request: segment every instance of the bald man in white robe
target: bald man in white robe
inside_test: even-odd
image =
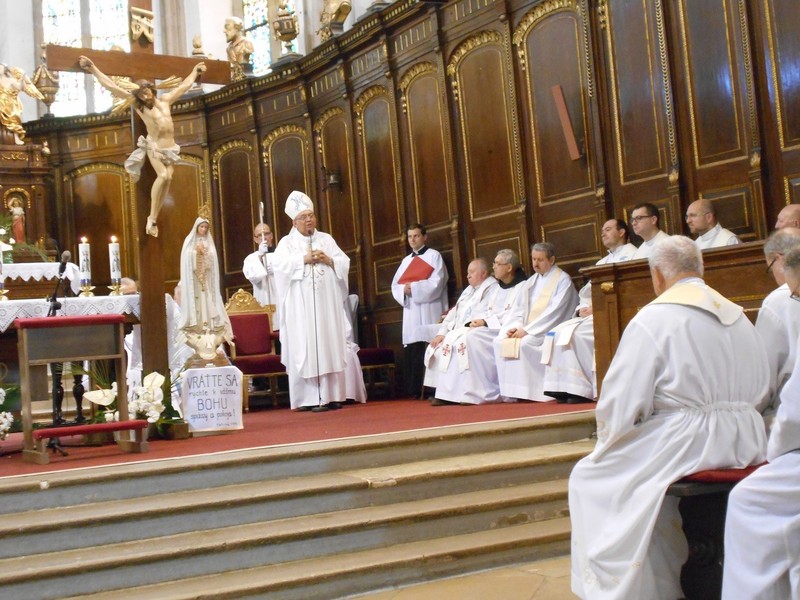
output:
[[[726,517],[722,598],[726,599],[797,600],[800,595],[800,357],[798,357],[790,377],[783,388],[777,414],[769,438],[766,464],[735,486],[729,497]],[[788,286],[796,298],[800,298],[800,247],[785,253],[785,273]]]
[[[447,372],[451,359],[464,361],[463,353],[460,359],[457,354],[457,347],[469,328],[469,324],[473,319],[486,317],[488,301],[497,284],[496,279],[490,275],[488,264],[484,259],[477,258],[469,263],[467,273],[468,285],[462,293],[455,306],[448,311],[437,333],[428,346],[424,357],[425,371],[424,386],[437,388],[440,374]],[[440,405],[434,397],[432,404]]]
[[[640,310],[626,328],[606,376],[596,410],[598,442],[593,452],[574,467],[569,482],[569,504],[572,527],[572,591],[582,599],[625,599],[672,600],[683,597],[679,572],[689,553],[675,497],[664,497],[670,483],[700,470],[750,466],[764,460],[767,438],[759,410],[767,400],[769,378],[766,356],[756,330],[740,308],[703,283],[701,252],[688,237],[674,236],[658,245],[649,259],[657,299]]]
[[[563,323],[554,328],[552,352],[546,366],[543,385],[545,394],[556,398],[558,402],[577,403],[591,401],[597,397],[597,387],[595,371],[593,317],[591,291],[591,282],[587,282],[579,292],[578,316]],[[638,249],[628,241],[628,228],[624,221],[610,218],[601,228],[601,241],[609,252],[595,264],[600,265],[613,264],[631,260]]]
[[[435,398],[442,401],[474,405],[500,401],[501,397],[493,350],[493,340],[498,334],[505,316],[515,301],[517,293],[525,281],[517,254],[509,249],[499,251],[495,258],[492,269],[497,284],[490,289],[483,314],[473,313],[473,318],[460,339],[463,343],[455,344],[459,360],[450,360],[446,371],[438,374]],[[462,353],[467,356],[461,358]]]
[[[578,296],[570,276],[556,265],[555,249],[551,243],[534,243],[531,253],[534,275],[527,280],[517,294],[515,302],[509,311],[493,344],[501,394],[506,402],[518,399],[533,401],[549,401],[553,399],[545,395],[543,386],[545,366],[542,362],[543,343],[547,333],[557,325],[571,317],[578,304]]]

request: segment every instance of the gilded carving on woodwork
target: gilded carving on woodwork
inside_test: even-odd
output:
[[[262,141],[262,158],[264,166],[269,168],[270,164],[270,149],[273,143],[282,137],[293,135],[297,136],[301,139],[304,149],[308,149],[308,142],[305,129],[297,125],[292,124],[279,127],[271,131]]]
[[[15,187],[4,190],[3,199],[3,206],[8,210],[12,209],[9,204],[13,194],[15,198],[21,197],[24,199],[25,209],[30,211],[31,207],[31,199],[28,191],[22,188]]]
[[[754,149],[751,153],[749,164],[752,169],[759,169],[761,162],[761,154],[760,149]]]
[[[513,43],[517,48],[518,56],[523,70],[527,69],[525,54],[524,41],[531,29],[544,18],[553,13],[558,11],[565,10],[575,11],[577,8],[577,0],[546,0],[528,12],[522,19],[515,29],[512,39]]]
[[[130,7],[131,41],[136,42],[143,35],[152,45],[154,38],[154,12],[145,9],[136,7]]]
[[[679,171],[677,166],[673,166],[669,172],[668,179],[670,186],[674,186],[678,184],[680,178]]]
[[[778,60],[775,49],[774,27],[772,17],[772,0],[763,0],[763,4],[762,11],[765,17],[766,25],[766,36],[769,46],[769,63],[771,66],[770,73],[774,90],[782,90],[782,83],[779,77],[777,68]],[[774,95],[775,111],[777,122],[777,131],[781,150],[786,149],[783,120],[782,93],[777,93]],[[788,185],[785,185],[785,199],[787,203],[791,203],[791,197]]]
[[[662,86],[664,96],[668,142],[670,157],[670,164],[674,165],[678,164],[676,137],[670,78],[669,63],[666,45],[662,0],[656,0],[655,11],[656,9],[656,24],[661,68]]]
[[[749,36],[749,32],[744,2],[740,0],[738,6],[742,44],[743,63],[745,74],[745,88],[747,103],[750,132],[750,139],[751,147],[754,148],[759,145],[759,138],[754,93],[753,68],[751,58],[751,54]]]
[[[601,184],[598,184],[595,190],[595,200],[597,204],[605,204],[605,186]]]
[[[455,50],[447,67],[446,72],[451,78],[451,84],[453,91],[455,101],[459,103],[459,89],[458,80],[455,76],[460,62],[465,56],[475,49],[482,46],[490,44],[495,44],[502,45],[503,39],[501,33],[494,31],[482,31],[466,40]]]
[[[614,282],[603,282],[600,286],[602,292],[606,293],[606,294],[610,293],[614,291]]]
[[[7,161],[27,161],[27,156],[25,153],[17,152],[5,152],[0,154],[0,159]]]
[[[598,21],[601,29],[606,30],[608,26],[607,4],[607,0],[599,0],[597,6]]]
[[[359,96],[354,104],[354,111],[356,115],[356,122],[357,130],[359,135],[363,135],[362,126],[362,115],[365,107],[371,100],[378,96],[388,96],[388,92],[386,88],[382,86],[377,85],[371,87],[366,90]]]
[[[398,85],[401,93],[401,107],[404,114],[407,114],[407,91],[413,80],[422,75],[428,73],[436,72],[436,67],[433,63],[427,62],[422,62],[414,65],[404,73]]]
[[[236,140],[232,140],[224,144],[217,149],[212,156],[212,175],[214,179],[219,179],[219,163],[223,155],[224,155],[233,150],[239,149],[243,149],[252,154],[252,145],[244,140],[238,139]]]
[[[340,107],[333,107],[323,112],[314,125],[313,130],[317,135],[317,149],[321,155],[323,150],[321,135],[322,130],[328,121],[338,115],[342,115],[345,111]]]

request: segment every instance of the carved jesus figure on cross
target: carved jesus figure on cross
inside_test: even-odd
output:
[[[171,112],[171,105],[186,92],[206,69],[205,65],[201,62],[196,65],[190,74],[173,89],[159,97],[156,93],[156,86],[149,81],[139,80],[128,89],[121,87],[122,83],[117,83],[98,69],[91,59],[81,55],[79,62],[82,69],[93,74],[99,83],[126,104],[131,103],[145,125],[148,137],[139,136],[138,147],[125,162],[125,168],[132,175],[134,182],[138,180],[144,158],[148,157],[157,175],[151,190],[151,204],[145,230],[147,234],[154,237],[158,236],[157,220],[159,212],[169,189],[174,169],[174,164],[179,161],[180,147],[175,143],[173,122]]]

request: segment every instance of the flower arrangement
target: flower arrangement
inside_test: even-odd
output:
[[[19,429],[12,412],[0,410],[0,440],[4,440],[9,432],[16,426],[15,430],[18,431]],[[6,389],[0,387],[0,408],[2,408],[6,401]]]
[[[142,386],[135,387],[133,399],[128,403],[128,409],[129,415],[144,419],[151,423],[155,423],[159,421],[161,414],[165,408],[163,401],[164,397],[162,386],[163,387],[165,381],[165,377],[157,372],[152,372],[143,379]]]
[[[116,409],[117,387],[117,382],[112,382],[110,389],[99,389],[93,390],[84,394],[84,398],[97,405],[103,407],[103,412],[99,420],[102,422],[113,422],[119,420],[119,413]]]

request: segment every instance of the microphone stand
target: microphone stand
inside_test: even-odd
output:
[[[62,415],[62,408],[64,391],[62,383],[63,369],[63,363],[50,363],[52,374],[52,426],[62,426],[66,423]],[[50,306],[47,317],[55,317],[58,310],[62,309],[62,304],[56,299],[64,279],[64,272],[59,268],[59,273],[56,279],[56,285],[52,295],[49,300]],[[60,443],[60,439],[56,437],[51,437],[46,447],[54,452],[58,452],[63,456],[67,456],[68,454]],[[66,268],[66,263],[61,263],[64,268]]]
[[[317,374],[318,406],[312,409],[312,412],[324,412],[331,409],[327,404],[323,405],[321,397],[321,380],[319,360],[318,335],[316,299],[315,282],[315,273],[314,269],[315,265],[312,258],[311,267],[312,291],[312,302],[314,314],[314,332],[315,350]],[[309,237],[309,251],[313,252],[312,241],[313,232]]]

